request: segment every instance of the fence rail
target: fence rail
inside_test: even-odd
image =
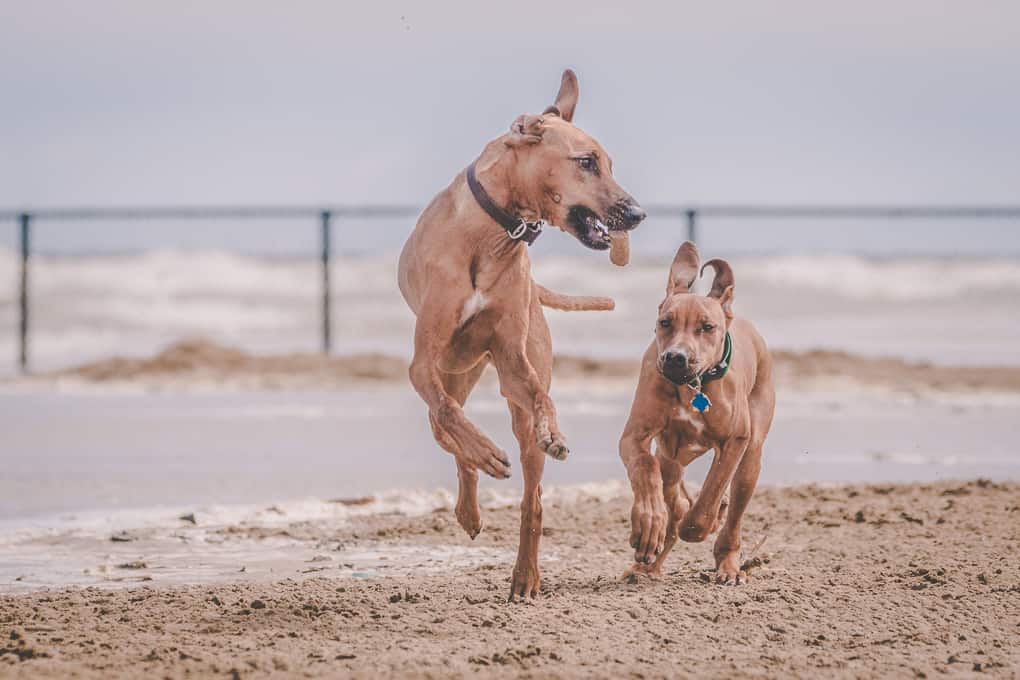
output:
[[[319,227],[321,271],[321,346],[324,353],[331,352],[332,337],[330,263],[332,255],[332,233],[335,218],[413,218],[421,211],[416,205],[339,204],[334,205],[280,205],[69,207],[10,210],[0,210],[0,222],[11,221],[17,225],[20,257],[18,367],[23,374],[28,372],[30,320],[29,293],[32,225],[40,221],[56,222],[148,220],[287,219],[314,219]],[[701,218],[775,219],[945,219],[1020,220],[1020,205],[915,205],[703,204],[657,204],[644,206],[652,216],[685,219],[687,239],[696,241]]]

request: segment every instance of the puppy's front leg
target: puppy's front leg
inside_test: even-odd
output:
[[[635,550],[635,561],[640,564],[651,564],[654,557],[664,551],[668,518],[668,512],[664,497],[662,473],[659,462],[651,452],[651,441],[665,429],[670,411],[668,391],[663,391],[655,375],[654,358],[650,362],[646,356],[629,418],[619,445],[620,456],[627,470],[634,496],[631,518],[630,544]]]
[[[650,445],[655,434],[643,429],[628,429],[620,440],[620,455],[627,470],[634,496],[631,517],[631,531],[630,544],[635,550],[635,561],[641,564],[651,564],[655,556],[661,553],[665,546],[668,512],[665,502],[659,461],[651,454]]]
[[[761,466],[762,441],[754,441],[748,447],[741,461],[731,484],[731,500],[725,522],[716,540],[713,551],[716,563],[717,582],[739,584],[748,577],[740,572],[741,532],[741,521],[756,486]]]

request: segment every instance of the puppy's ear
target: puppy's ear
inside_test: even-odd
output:
[[[543,125],[543,120],[542,116],[523,114],[515,119],[510,128],[510,134],[506,142],[507,146],[513,147],[530,144],[536,144],[542,141]]]
[[[701,269],[702,276],[705,268],[711,266],[715,272],[711,289],[707,297],[718,299],[727,319],[733,319],[732,303],[734,296],[734,277],[732,269],[727,261],[720,259],[712,259],[705,263]]]
[[[679,293],[685,293],[689,291],[698,275],[699,270],[700,256],[694,242],[686,241],[678,249],[671,266],[666,290],[667,296]]]
[[[549,114],[556,115],[568,122],[571,122],[573,117],[578,98],[579,91],[577,78],[575,73],[570,69],[566,69],[562,76],[560,89],[554,102],[554,104],[545,109],[544,113]]]

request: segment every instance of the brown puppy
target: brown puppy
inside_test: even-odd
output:
[[[474,164],[455,178],[424,210],[399,259],[399,287],[417,319],[410,380],[427,405],[436,442],[456,458],[460,486],[455,516],[472,539],[482,529],[477,498],[477,469],[497,478],[510,477],[510,458],[465,417],[462,406],[488,362],[496,367],[502,393],[507,399],[524,471],[524,490],[519,549],[509,596],[536,596],[540,582],[537,556],[541,527],[541,481],[545,454],[563,460],[569,452],[549,396],[552,364],[551,338],[541,305],[568,310],[613,309],[612,299],[564,296],[545,289],[532,281],[528,243],[547,221],[570,233],[589,249],[609,249],[608,230],[632,230],[646,215],[612,177],[612,162],[601,144],[571,123],[578,96],[577,77],[569,70],[564,73],[556,102],[540,115],[521,115],[508,132],[489,143]]]
[[[718,258],[705,263],[716,271],[708,297],[689,292],[699,274],[699,254],[693,243],[687,242],[680,247],[671,266],[666,297],[659,307],[654,340],[645,353],[631,414],[620,442],[620,455],[626,467],[634,493],[631,540],[636,562],[631,571],[659,577],[662,564],[677,539],[698,543],[716,530],[725,511],[727,516],[713,548],[719,583],[739,583],[747,577],[740,570],[740,522],[757,483],[763,444],[773,419],[775,395],[771,377],[771,357],[764,341],[751,323],[733,315],[734,277],[729,264]],[[681,480],[685,466],[710,449],[716,452],[698,499],[693,500]],[[650,450],[653,438],[657,444],[655,456]],[[728,503],[725,498],[727,487],[731,493]]]

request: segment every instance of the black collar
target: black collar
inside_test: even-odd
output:
[[[480,206],[492,219],[502,226],[512,240],[521,240],[530,246],[540,235],[545,224],[544,220],[529,222],[507,211],[496,204],[477,179],[475,172],[475,162],[467,167],[467,181],[473,195]]]

